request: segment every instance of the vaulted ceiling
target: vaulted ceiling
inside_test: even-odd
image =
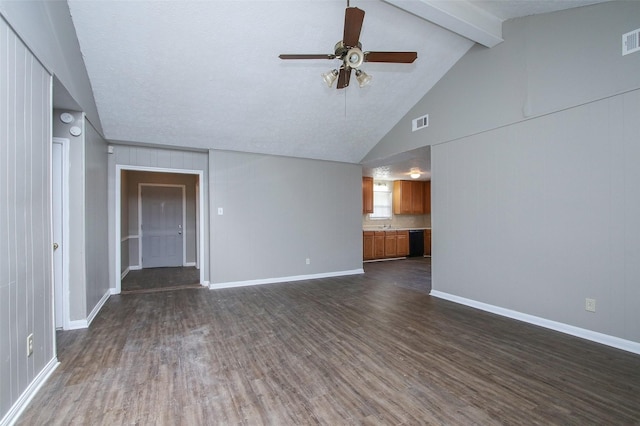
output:
[[[486,1],[372,0],[352,0],[350,5],[366,11],[360,39],[364,50],[387,51],[417,51],[418,59],[412,64],[365,63],[361,68],[374,77],[370,85],[360,89],[354,79],[347,89],[328,88],[319,75],[340,65],[338,60],[314,60],[284,61],[277,58],[280,53],[333,53],[334,44],[342,39],[346,1],[309,0],[107,1],[69,0],[69,5],[106,138],[114,142],[137,143],[203,149],[221,149],[358,163],[409,110],[469,49],[478,30],[499,42],[501,23],[504,19],[595,3],[587,0]],[[498,28],[497,35],[483,27],[483,22]]]

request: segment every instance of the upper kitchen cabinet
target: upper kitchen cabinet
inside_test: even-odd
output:
[[[373,213],[373,177],[363,177],[362,180],[363,202],[363,214]]]
[[[430,214],[431,198],[430,181],[426,181],[425,183],[424,181],[424,208],[423,210],[424,214]]]
[[[401,180],[397,181],[394,181],[393,194],[393,214],[424,214],[425,210],[425,191],[424,186],[425,182],[421,181],[410,181]]]

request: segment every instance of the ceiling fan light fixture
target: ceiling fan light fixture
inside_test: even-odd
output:
[[[410,177],[413,179],[418,179],[421,175],[420,170],[416,168],[412,168],[410,171]]]
[[[335,69],[334,69],[320,75],[322,76],[324,82],[326,83],[328,87],[331,87],[338,77],[339,72]]]
[[[364,87],[370,83],[373,77],[360,70],[356,70],[356,71],[355,75],[360,87]]]
[[[354,69],[359,67],[364,61],[364,55],[360,48],[355,47],[350,49],[349,49],[344,58],[345,64],[349,66],[350,68]]]

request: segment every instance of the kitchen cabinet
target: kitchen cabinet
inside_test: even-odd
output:
[[[385,231],[384,250],[384,257],[397,257],[397,231]]]
[[[425,183],[424,181],[424,193],[423,206],[424,204],[423,210],[424,214],[430,214],[431,198],[431,188],[430,181],[426,181]]]
[[[363,214],[373,213],[373,177],[363,177],[362,180],[363,204]]]
[[[424,255],[427,256],[431,256],[431,229],[426,229],[424,232]]]
[[[385,240],[385,231],[374,232],[374,259],[385,258],[385,246],[384,248]]]
[[[363,261],[390,258],[403,258],[409,255],[409,230],[403,230],[401,231],[363,231]]]
[[[374,232],[370,231],[369,232],[365,231],[363,234],[363,260],[371,260],[375,258],[374,245]]]
[[[393,192],[393,214],[424,214],[424,181],[408,181],[400,180],[398,181],[394,181]]]
[[[396,239],[397,255],[399,257],[405,257],[409,255],[409,231],[397,231]]]

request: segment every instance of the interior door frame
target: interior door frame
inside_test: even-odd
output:
[[[53,278],[54,310],[62,309],[62,328],[65,330],[71,329],[70,319],[69,280],[69,258],[68,253],[69,233],[69,158],[70,140],[66,138],[52,137],[52,151],[51,164],[52,176],[51,183],[52,187],[51,191],[52,195],[52,221],[53,219],[53,210],[55,206],[53,187],[53,170],[56,166],[53,157],[53,144],[57,144],[61,146],[61,195],[61,210],[62,232],[61,238],[59,242],[59,250],[61,250],[62,261],[61,280],[61,294],[58,294],[55,281],[55,270]],[[56,312],[54,312],[54,328],[55,326],[55,318]],[[55,260],[51,265],[55,267]],[[53,235],[53,223],[52,225],[52,237]]]
[[[112,289],[112,294],[121,294],[121,245],[122,234],[121,229],[121,194],[122,190],[121,185],[122,171],[140,171],[197,175],[198,181],[196,199],[198,201],[198,228],[197,238],[198,242],[197,247],[197,263],[200,273],[200,284],[205,286],[204,271],[204,252],[203,248],[204,236],[204,227],[199,223],[204,217],[204,195],[202,190],[203,186],[204,170],[178,169],[142,166],[116,164],[115,183],[114,191],[115,195],[114,205],[115,209],[115,232],[113,233],[115,244],[115,269],[114,273],[115,281],[115,289]]]
[[[142,256],[143,250],[143,233],[144,231],[142,227],[142,190],[144,186],[155,187],[162,187],[181,188],[181,199],[182,221],[182,266],[186,266],[187,262],[186,261],[186,186],[182,184],[147,183],[141,182],[138,185],[138,224],[139,246],[138,255],[139,253],[138,263],[143,270]]]

